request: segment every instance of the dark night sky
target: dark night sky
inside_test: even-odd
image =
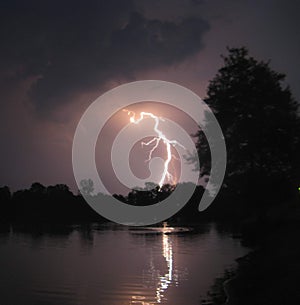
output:
[[[175,82],[187,87],[204,98],[208,81],[213,78],[222,62],[219,54],[226,54],[226,46],[236,47],[247,46],[252,56],[262,60],[271,60],[271,67],[275,70],[287,74],[287,80],[296,99],[300,100],[299,72],[300,34],[299,1],[267,0],[228,1],[206,0],[144,0],[76,1],[1,0],[0,5],[0,101],[1,105],[0,120],[1,124],[0,135],[1,140],[0,185],[9,185],[14,189],[29,187],[32,182],[39,181],[44,184],[66,183],[74,189],[71,158],[72,139],[78,120],[87,106],[102,93],[115,86],[129,81],[147,79],[160,79]]]

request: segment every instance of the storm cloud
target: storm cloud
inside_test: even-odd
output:
[[[31,0],[26,2],[20,1],[11,1],[2,6],[1,20],[1,39],[3,48],[1,48],[1,63],[6,77],[23,79],[30,76],[36,76],[37,80],[33,84],[29,92],[31,101],[39,114],[48,114],[55,110],[58,106],[68,102],[78,93],[103,87],[108,81],[119,79],[131,80],[135,79],[135,73],[160,66],[168,66],[181,61],[196,53],[203,48],[203,35],[209,30],[209,23],[200,17],[185,17],[172,21],[168,20],[148,19],[140,12],[136,11],[135,5],[131,0],[93,1],[86,3],[82,1],[41,1]]]

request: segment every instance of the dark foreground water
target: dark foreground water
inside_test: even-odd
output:
[[[221,276],[226,268],[234,267],[236,258],[246,254],[248,250],[241,246],[238,240],[231,238],[227,233],[220,233],[216,230],[214,225],[207,225],[194,229],[185,227],[177,228],[130,228],[119,226],[96,226],[85,228],[76,227],[65,232],[58,230],[41,234],[26,233],[10,229],[10,232],[0,234],[0,305],[7,305],[128,305],[132,304],[141,305],[159,304],[178,305],[200,305],[202,299],[207,299],[207,293],[213,284],[216,277]]]

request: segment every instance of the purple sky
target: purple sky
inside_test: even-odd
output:
[[[75,190],[71,159],[72,138],[79,119],[88,105],[102,93],[120,84],[135,80],[158,79],[176,82],[194,91],[201,97],[205,97],[206,87],[223,63],[220,54],[226,54],[226,47],[247,46],[252,56],[262,60],[271,60],[271,66],[274,70],[287,74],[287,81],[296,99],[300,100],[299,72],[300,36],[299,1],[267,0],[242,1],[232,0],[225,1],[207,0],[159,0],[69,1],[7,0],[0,3],[0,98],[1,106],[0,119],[1,125],[0,134],[1,140],[0,185],[7,185],[14,189],[29,187],[35,180],[45,184],[65,183]],[[186,123],[185,127],[190,131],[195,130],[194,125]],[[102,170],[104,174],[108,169],[104,163]]]

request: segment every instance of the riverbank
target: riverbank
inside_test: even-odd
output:
[[[271,305],[300,304],[300,292],[298,283],[300,275],[300,246],[299,242],[300,232],[300,206],[294,206],[290,207],[280,207],[276,210],[271,211],[264,221],[254,223],[246,225],[243,234],[243,243],[250,245],[256,249],[244,257],[237,260],[238,266],[235,275],[229,279],[225,274],[223,281],[223,286],[218,287],[224,291],[215,291],[216,295],[226,294],[225,305]],[[214,299],[212,304],[224,304],[224,298]]]

